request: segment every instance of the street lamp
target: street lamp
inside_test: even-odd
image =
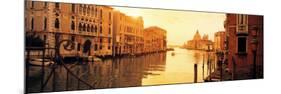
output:
[[[251,42],[253,55],[253,79],[257,78],[256,73],[257,75],[256,63],[257,49],[258,41],[257,37],[258,39],[258,28],[257,27],[253,27],[251,34],[253,38],[252,38]]]

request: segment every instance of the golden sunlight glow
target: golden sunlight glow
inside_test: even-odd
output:
[[[167,39],[168,45],[180,45],[184,44],[187,40],[191,40],[197,29],[198,30],[202,37],[205,33],[206,34],[208,35],[210,40],[214,40],[214,33],[219,31],[223,31],[224,30],[223,23],[224,25],[225,15],[224,13],[210,13],[204,12],[184,11],[168,10],[154,9],[138,8],[118,7],[114,7],[115,9],[120,11],[126,14],[126,15],[135,16],[142,16],[144,21],[144,26],[145,28],[151,26],[158,26],[166,30],[167,32]]]

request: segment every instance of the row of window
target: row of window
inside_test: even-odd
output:
[[[95,32],[99,31],[98,30],[97,26],[93,25],[89,26],[91,25],[83,24],[82,26],[82,23],[79,23],[79,28],[78,26],[79,30],[80,31]],[[60,22],[58,18],[56,18],[55,21],[55,25],[54,25],[56,29],[59,29],[60,27]],[[44,28],[44,31],[46,31],[47,27],[47,22],[48,24],[47,19],[48,18],[44,17],[44,26],[43,24]],[[35,23],[33,16],[31,19],[31,30],[34,31],[34,21]],[[71,30],[75,30],[75,23],[73,20],[71,23]],[[100,33],[102,33],[102,26],[99,26],[100,30],[99,28]],[[111,34],[111,28],[108,28],[108,33]]]
[[[35,1],[31,1],[31,3],[30,8],[33,9],[35,4]],[[44,2],[44,7],[46,8],[48,4],[46,3],[48,2]],[[25,6],[26,4],[28,2],[25,2]]]
[[[99,15],[101,18],[102,20],[102,16],[103,12],[102,9],[100,9],[98,10],[97,8],[84,5],[80,5],[79,9],[79,13],[80,11],[81,13],[91,15],[89,14],[97,16],[99,10],[99,14],[101,15]],[[76,5],[74,4],[72,4],[71,7],[72,12],[75,13],[76,10],[75,9]],[[60,4],[59,3],[55,3],[55,9],[60,9]],[[31,4],[31,8],[34,8],[34,5],[35,1],[32,1]],[[109,21],[111,21],[111,15],[112,15],[110,11],[108,15],[109,15],[108,19],[109,17]],[[48,3],[46,2],[44,2],[44,7],[47,7]]]
[[[43,29],[45,31],[47,30],[47,18],[46,17],[44,17],[44,24],[43,24],[44,29]],[[31,18],[31,31],[34,31],[34,22],[35,22],[33,17]],[[27,21],[25,20],[25,21]],[[25,18],[26,19],[26,18]]]
[[[89,15],[98,16],[98,14],[97,14],[99,10],[100,13],[100,15],[99,16],[102,17],[102,12],[104,11],[100,10],[96,9],[98,8],[94,7],[93,7],[85,5],[80,5],[79,8],[79,12],[85,15],[85,14]],[[72,9],[76,10],[75,9],[75,5],[72,5]]]
[[[90,25],[79,23],[79,24],[78,28],[80,32],[81,31],[93,32],[97,32],[98,30],[97,26],[98,28],[98,26],[92,25]],[[102,33],[102,26],[99,27],[100,29],[100,33]]]
[[[99,26],[99,30],[98,30],[98,26],[94,25],[85,24],[79,23],[78,30],[79,28],[79,31],[93,32],[97,32],[98,31],[101,33],[103,32],[103,30],[102,26]],[[109,26],[108,31],[109,36],[111,33],[111,29]],[[74,22],[73,21],[72,23],[73,31],[75,26]]]

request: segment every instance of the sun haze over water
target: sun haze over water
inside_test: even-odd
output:
[[[115,10],[118,10],[130,16],[142,16],[144,21],[144,28],[151,26],[158,26],[166,30],[167,32],[167,39],[168,45],[180,45],[184,44],[187,40],[191,40],[196,32],[198,30],[202,37],[204,33],[209,35],[209,39],[212,40],[214,39],[214,33],[219,31],[223,31],[224,29],[223,25],[224,23],[225,18],[226,18],[224,13],[215,13],[201,12],[187,11],[167,10],[157,9],[137,8],[118,7],[114,7]]]

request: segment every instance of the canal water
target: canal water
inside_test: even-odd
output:
[[[30,71],[28,78],[29,79],[28,88],[29,92],[41,92],[73,90],[79,90],[90,89],[90,87],[85,84],[74,77],[73,74],[94,87],[94,89],[123,87],[140,86],[154,85],[169,84],[186,83],[203,82],[205,77],[207,77],[208,73],[207,58],[209,57],[205,51],[191,50],[184,49],[177,48],[173,51],[155,53],[132,57],[126,57],[115,59],[111,59],[105,60],[101,62],[79,62],[72,64],[65,64],[70,69],[72,73],[68,71],[61,65],[56,66],[55,68],[49,67],[45,67],[44,86],[43,90],[40,90],[42,86],[41,81],[41,67],[31,66]]]

